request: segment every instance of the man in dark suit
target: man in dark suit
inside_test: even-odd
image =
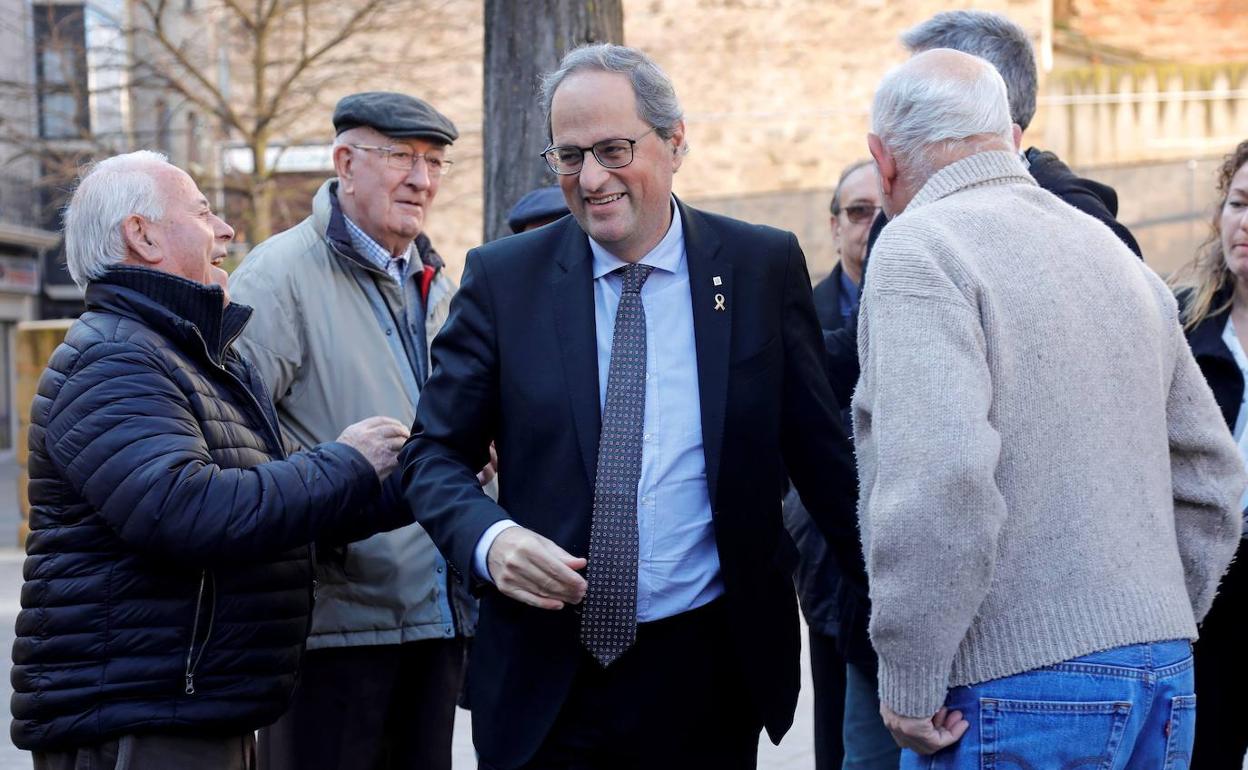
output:
[[[433,366],[402,461],[407,497],[418,519],[460,574],[481,592],[481,619],[468,676],[476,745],[484,768],[753,768],[761,728],[777,743],[792,722],[799,680],[799,634],[791,573],[798,554],[782,523],[780,504],[786,470],[848,572],[861,575],[852,461],[828,382],[804,258],[792,234],[700,212],[675,200],[670,187],[686,151],[683,117],[669,79],[643,53],[617,45],[575,49],[542,84],[552,141],[544,156],[559,180],[573,217],[472,250],[449,319],[433,346]],[[485,464],[492,439],[497,445],[501,487],[498,504],[481,493],[474,471]]]

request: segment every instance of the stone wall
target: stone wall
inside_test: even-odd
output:
[[[1139,63],[1126,65],[1072,67],[1052,72],[1041,102],[1047,116],[1043,129],[1031,132],[1044,136],[1044,144],[1072,164],[1090,166],[1187,159],[1225,152],[1248,135],[1248,58],[1241,62],[1184,65]]]

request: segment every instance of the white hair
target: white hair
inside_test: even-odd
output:
[[[1009,147],[1013,143],[1012,124],[1005,83],[995,68],[985,60],[948,49],[934,49],[918,54],[886,75],[875,93],[872,111],[872,131],[892,153],[919,176],[930,176],[933,150],[941,151],[953,143],[973,138],[1000,139]],[[970,66],[960,67],[947,57],[953,53]]]
[[[67,268],[75,283],[83,289],[89,281],[102,277],[107,268],[124,260],[128,252],[122,234],[122,225],[127,216],[136,215],[153,222],[163,218],[165,207],[154,172],[169,162],[164,154],[142,150],[104,159],[85,168],[64,214],[64,234]]]

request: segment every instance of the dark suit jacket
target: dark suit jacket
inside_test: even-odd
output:
[[[824,370],[824,358],[804,257],[793,235],[680,206],[690,278],[707,479],[727,605],[735,632],[730,640],[760,717],[775,742],[791,726],[799,683],[797,614],[791,575],[798,554],[782,523],[780,505],[786,468],[837,554],[861,574],[861,551],[854,526],[857,489],[828,480],[853,478],[852,450],[843,433]],[[544,228],[496,241],[471,251],[446,325],[432,346],[433,369],[419,402],[413,435],[400,457],[408,500],[415,515],[460,574],[470,576],[472,553],[482,533],[507,515],[577,555],[587,554],[600,419],[591,251],[586,236],[570,216]],[[481,612],[468,680],[477,749],[487,764],[513,768],[531,756],[549,730],[568,692],[578,663],[579,616],[572,610],[554,612],[529,608],[480,583]],[[482,494],[474,472],[485,464],[490,440],[496,440],[500,464],[498,505]],[[726,311],[714,310],[716,293],[726,296]]]
[[[1194,357],[1213,393],[1229,428],[1233,431],[1237,422],[1242,402],[1245,385],[1243,374],[1222,337],[1230,308],[1206,317],[1186,334]],[[1211,308],[1220,308],[1231,300],[1232,288],[1228,286],[1217,293],[1211,303]],[[1186,306],[1187,297],[1180,294],[1179,301]]]
[[[853,391],[860,374],[857,357],[857,315],[853,315],[847,320],[840,313],[840,300],[843,289],[841,282],[842,264],[838,262],[829,275],[813,288],[813,296],[827,354],[827,372],[835,396],[842,409],[843,419],[849,419],[849,408]]]
[[[841,315],[840,304],[843,288],[842,282],[843,264],[839,261],[827,276],[813,287],[812,293],[817,315],[821,328],[826,331],[833,331],[841,328],[846,325],[846,319]]]

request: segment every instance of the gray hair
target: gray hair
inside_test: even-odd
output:
[[[1002,15],[976,10],[956,10],[939,13],[903,34],[900,40],[913,53],[939,48],[949,48],[983,58],[995,67],[1006,83],[1012,120],[1025,131],[1035,115],[1037,95],[1037,69],[1032,44],[1027,34],[1021,27]]]
[[[841,208],[841,192],[847,178],[859,170],[874,164],[874,159],[867,159],[857,161],[844,169],[839,178],[832,197],[830,205],[830,213],[834,216],[839,215]]]
[[[86,167],[64,212],[64,234],[67,268],[75,283],[84,289],[89,281],[100,278],[109,267],[125,259],[127,251],[122,234],[122,225],[127,216],[138,215],[153,222],[163,217],[165,207],[153,171],[168,162],[166,156],[157,152],[143,150],[110,157]]]
[[[669,139],[684,116],[670,79],[655,62],[638,49],[612,44],[593,44],[578,47],[565,55],[556,70],[543,76],[540,83],[540,101],[549,132],[551,107],[556,90],[568,76],[580,71],[594,71],[623,74],[629,78],[636,99],[638,114],[663,139]]]
[[[949,54],[948,49],[936,49],[919,54],[891,71],[884,77],[874,97],[872,112],[872,131],[913,173],[926,177],[933,171],[928,152],[934,148],[942,149],[953,143],[974,138],[998,138],[1011,148],[1013,139],[1005,85],[1000,74],[985,61],[962,54],[955,54],[974,70],[951,71],[952,67],[936,66],[928,60],[939,54]]]

